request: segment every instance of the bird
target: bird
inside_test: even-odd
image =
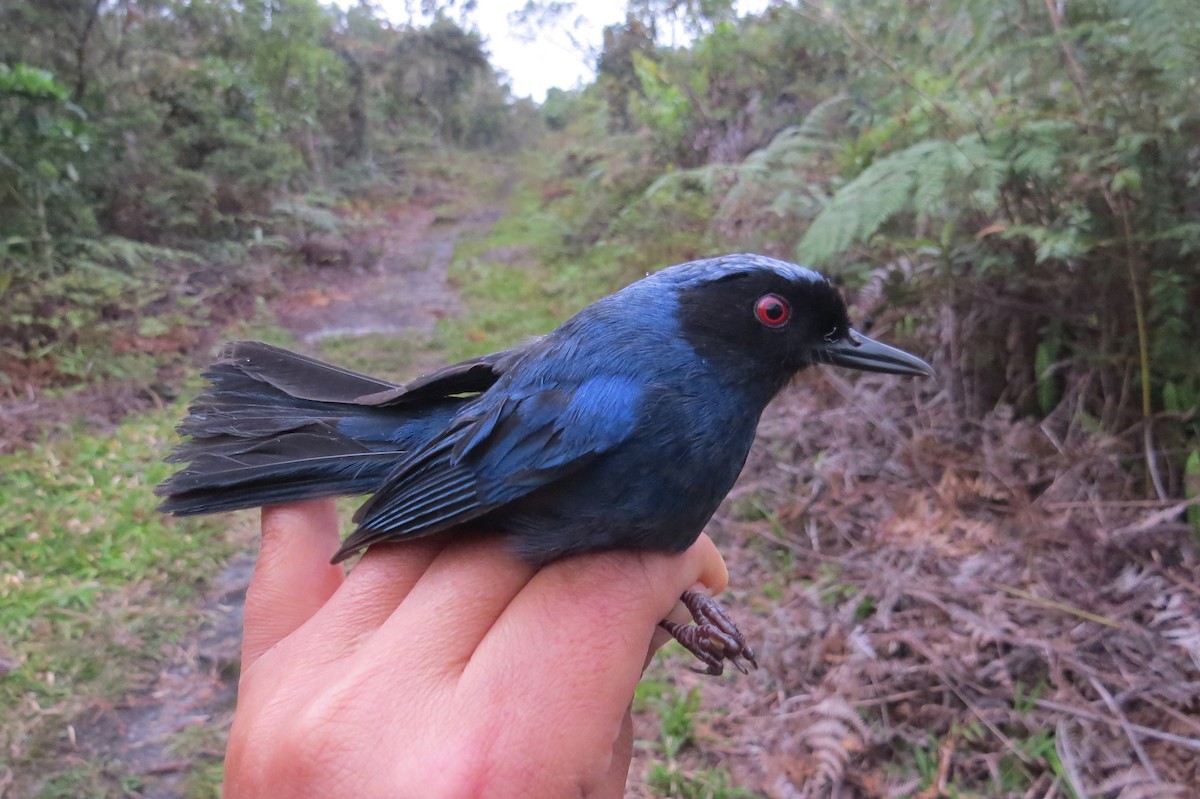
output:
[[[324,497],[371,494],[354,515],[356,527],[333,557],[335,564],[374,544],[447,534],[470,521],[505,536],[514,553],[535,566],[580,553],[617,549],[680,552],[692,545],[739,477],[764,408],[799,371],[820,364],[908,376],[933,376],[930,364],[852,329],[845,301],[831,279],[809,268],[763,255],[736,253],[668,266],[590,304],[546,335],[514,348],[463,361],[402,384],[381,380],[259,342],[232,342],[204,375],[209,382],[177,429],[186,438],[167,459],[185,466],[156,487],[162,512],[178,515],[205,514]],[[757,666],[754,651],[722,606],[694,590],[681,597],[696,624],[661,624],[703,663],[703,672],[720,675],[725,664]]]

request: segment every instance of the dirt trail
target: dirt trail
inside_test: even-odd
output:
[[[400,335],[412,332],[431,333],[437,320],[454,312],[458,302],[457,294],[447,281],[447,271],[453,256],[455,243],[462,233],[492,225],[501,215],[496,208],[479,209],[454,222],[441,220],[433,210],[412,206],[399,206],[381,213],[380,224],[369,226],[355,235],[354,249],[374,263],[354,269],[334,272],[325,278],[323,287],[290,292],[271,304],[279,323],[295,334],[304,344],[315,345],[334,336]]]
[[[167,659],[155,683],[123,703],[79,724],[80,739],[98,742],[86,759],[141,781],[139,795],[148,799],[173,799],[187,794],[188,776],[206,761],[219,761],[235,702],[244,598],[254,563],[254,552],[237,555],[216,580],[202,608],[195,632]],[[343,335],[431,333],[438,318],[453,312],[459,300],[446,275],[459,237],[484,233],[502,214],[497,208],[482,208],[456,220],[442,220],[431,209],[414,206],[396,206],[378,211],[366,222],[359,220],[351,240],[353,263],[368,263],[355,268],[325,269],[290,279],[287,292],[270,304],[279,324],[294,333],[307,350],[319,349],[321,340]],[[177,751],[180,733],[187,731],[202,743],[186,752]],[[253,546],[254,530],[246,529],[247,546]]]

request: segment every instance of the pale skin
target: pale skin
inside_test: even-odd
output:
[[[241,682],[225,763],[225,799],[328,797],[622,797],[633,750],[629,703],[649,656],[666,639],[656,624],[674,609],[681,593],[699,585],[712,594],[724,589],[728,578],[723,560],[706,534],[682,554],[614,552],[572,557],[536,570],[509,554],[502,538],[463,531],[399,545],[374,546],[348,574],[328,563],[340,540],[334,502],[323,500],[264,509],[262,547],[247,596]]]

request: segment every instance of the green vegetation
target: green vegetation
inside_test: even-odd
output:
[[[1200,25],[1188,0],[1111,0],[1061,7],[983,0],[917,5],[901,0],[840,0],[823,9],[808,3],[775,6],[760,17],[731,18],[720,4],[687,8],[693,28],[707,32],[693,47],[670,50],[646,45],[659,5],[651,3],[606,41],[597,94],[555,100],[554,119],[568,134],[559,170],[547,187],[556,199],[545,209],[562,223],[565,261],[621,264],[629,273],[709,252],[750,248],[821,265],[851,287],[870,285],[939,343],[933,355],[954,398],[970,414],[1005,403],[1026,414],[1082,413],[1108,432],[1149,428],[1129,449],[1142,451],[1146,483],[1159,498],[1180,495],[1189,442],[1197,440],[1200,361],[1190,342],[1198,333],[1188,299],[1200,291],[1195,259],[1200,247],[1200,209],[1193,200],[1200,170],[1196,146],[1200,122],[1194,103],[1200,57]]]
[[[407,196],[421,188],[422,174],[447,146],[507,151],[533,131],[533,106],[513,102],[486,57],[481,37],[438,14],[427,27],[394,27],[365,4],[340,12],[314,0],[157,2],[130,7],[102,2],[41,3],[18,0],[0,9],[0,376],[0,391],[28,382],[69,384],[122,374],[106,364],[140,345],[162,359],[166,351],[194,346],[194,327],[239,298],[269,291],[258,266],[325,262],[346,196]]]
[[[696,744],[696,717],[700,710],[700,691],[696,688],[685,691],[662,681],[648,679],[639,684],[634,701],[634,712],[656,714],[658,722],[658,735],[657,740],[637,743],[654,751],[655,759],[648,776],[648,783],[655,795],[667,799],[753,799],[758,795],[731,784],[727,772],[719,768],[690,769],[681,765],[679,757],[682,752]],[[664,661],[660,655],[654,670],[661,669]]]
[[[321,344],[323,356],[331,362],[352,370],[395,381],[401,381],[412,377],[414,373],[414,364],[421,353],[440,354],[441,349],[437,342],[425,341],[413,334],[401,335],[371,333],[363,335],[341,335],[324,339]]]
[[[130,421],[108,433],[77,432],[24,452],[0,457],[0,471],[6,476],[0,508],[0,657],[6,670],[0,679],[0,704],[9,709],[0,732],[0,744],[15,769],[61,760],[55,753],[97,745],[98,741],[75,740],[74,720],[83,709],[147,687],[159,658],[196,627],[194,600],[235,551],[245,547],[249,538],[227,519],[202,521],[162,520],[150,489],[171,471],[160,459],[175,437],[172,427],[182,409],[176,405]],[[60,773],[50,770],[43,796],[100,795],[113,788],[114,775],[95,763]]]

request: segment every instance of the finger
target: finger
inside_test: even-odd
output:
[[[607,773],[611,764],[596,762],[597,753],[609,752],[618,735],[659,620],[669,612],[681,593],[700,581],[716,593],[727,584],[726,566],[709,538],[705,535],[682,555],[617,552],[571,558],[545,567],[512,602],[481,643],[462,677],[462,683],[482,682],[483,694],[503,696],[509,712],[495,747],[527,747],[527,751],[551,751],[582,764],[593,763],[597,774]]]
[[[601,779],[593,795],[599,799],[619,799],[625,795],[625,790],[629,777],[634,735],[631,711],[627,709],[624,715],[619,733],[613,747],[613,756],[608,771]]]
[[[333,500],[312,501],[264,508],[262,512],[262,542],[247,594],[245,607],[242,664],[243,670],[248,669],[260,656],[302,625],[334,594],[343,581],[343,569],[328,562],[339,545],[336,505]]]
[[[404,601],[413,587],[448,542],[445,537],[437,536],[408,542],[376,545],[370,548],[354,566],[339,589],[309,622],[314,632],[309,651],[310,658],[318,662],[348,655],[380,627]]]
[[[728,569],[710,538],[703,533],[694,545],[682,554],[612,552],[577,557],[554,563],[540,571],[508,609],[534,651],[540,651],[545,643],[557,639],[564,648],[574,647],[576,661],[590,659],[590,653],[613,647],[640,671],[651,643],[657,639],[658,623],[678,607],[681,593],[701,585],[715,596],[728,585]],[[637,627],[646,640],[639,645],[625,644],[625,631]],[[547,625],[539,631],[529,613],[533,612]]]
[[[375,636],[364,645],[364,654],[384,664],[393,662],[399,648],[412,663],[423,664],[423,674],[435,678],[458,674],[469,660],[480,642],[511,601],[529,582],[537,570],[513,555],[505,538],[486,531],[471,532],[461,529],[453,532],[454,539],[440,551],[404,598],[403,604],[384,622]]]
[[[656,625],[643,665],[643,672],[648,668],[655,654],[665,645],[674,639],[672,635],[659,625]]]

